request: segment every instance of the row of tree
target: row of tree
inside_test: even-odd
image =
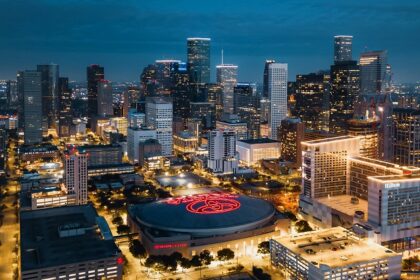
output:
[[[156,270],[163,271],[175,271],[179,265],[183,269],[187,269],[193,267],[200,267],[204,265],[209,265],[216,259],[208,250],[204,250],[199,254],[194,256],[190,259],[183,257],[181,253],[175,252],[170,255],[151,255],[147,258],[145,262],[145,266]],[[227,261],[235,258],[235,253],[230,249],[226,248],[218,251],[216,258],[220,261]]]

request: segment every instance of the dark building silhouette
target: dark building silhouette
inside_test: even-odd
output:
[[[248,133],[248,139],[260,139],[260,122],[261,117],[260,104],[260,97],[257,93],[256,86],[255,84],[250,84],[240,83],[234,87],[234,114],[238,115],[242,121],[247,123]]]
[[[68,77],[60,77],[58,82],[59,94],[59,127],[58,132],[60,137],[69,137],[70,135],[71,128],[73,116],[72,113],[72,108],[71,89],[69,88]]]
[[[188,60],[187,63],[188,70],[190,77],[190,81],[193,83],[210,83],[210,48],[211,38],[187,38],[187,56]]]
[[[94,64],[87,67],[87,78],[88,100],[88,117],[91,122],[98,114],[98,105],[97,101],[98,97],[98,83],[99,81],[104,79],[104,68],[99,65]]]
[[[45,131],[49,128],[56,128],[57,126],[59,111],[59,90],[58,86],[59,76],[59,66],[56,64],[48,64],[44,65],[37,65],[37,71],[41,72],[42,98],[42,108],[43,124],[43,128]]]

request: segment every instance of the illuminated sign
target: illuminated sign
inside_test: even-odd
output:
[[[188,244],[186,243],[173,243],[169,244],[158,244],[154,245],[154,249],[164,249],[179,248],[183,248],[188,246]]]
[[[388,183],[386,184],[385,185],[385,189],[393,188],[398,187],[400,187],[400,183]]]
[[[212,193],[199,194],[183,197],[171,198],[165,201],[167,204],[174,205],[186,204],[186,210],[194,214],[219,214],[229,212],[236,210],[240,207],[241,203],[235,199],[239,196],[232,194],[217,192]]]
[[[124,259],[122,257],[118,257],[120,258],[117,258],[117,263],[118,265],[122,265],[124,263]]]

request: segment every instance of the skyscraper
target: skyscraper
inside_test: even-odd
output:
[[[360,91],[359,67],[356,61],[345,61],[343,62],[337,62],[331,66],[331,79],[330,106],[330,111],[329,128],[330,132],[340,135],[346,134],[348,125],[347,121],[353,117],[354,103]]]
[[[305,128],[312,130],[323,130],[328,131],[329,117],[329,110],[330,78],[329,73],[318,72],[320,73],[312,73],[304,75],[297,75],[296,78],[295,111],[294,115],[300,118],[305,125]]]
[[[394,156],[394,162],[400,165],[407,166],[415,166],[420,167],[420,110],[412,109],[397,108],[393,110],[393,118],[394,126],[393,124]]]
[[[217,129],[209,132],[208,157],[208,167],[215,173],[229,174],[236,173],[238,166],[238,162],[236,148],[236,138],[237,140],[236,132],[232,130],[225,130]]]
[[[352,60],[352,42],[353,36],[343,35],[336,35],[338,36],[334,36],[334,63],[339,62],[348,61]]]
[[[217,79],[217,83],[223,87],[223,111],[226,113],[233,113],[234,109],[234,95],[233,91],[237,83],[237,72],[238,66],[230,64],[221,64],[216,66],[217,73],[216,74]]]
[[[386,71],[387,67],[387,51],[383,50],[379,51],[375,51],[367,52],[361,54],[359,63],[360,67],[360,81],[361,93],[373,93],[380,94],[384,92],[388,84],[388,80]]]
[[[187,38],[187,59],[188,57],[187,65],[190,77],[190,81],[193,83],[210,83],[210,46],[211,38]]]
[[[156,138],[162,146],[162,156],[168,156],[172,155],[172,134],[173,108],[172,101],[168,99],[160,97],[151,97],[146,99],[146,120],[147,126],[151,129],[156,130],[157,136]]]
[[[87,169],[88,161],[88,153],[79,152],[76,148],[72,148],[64,153],[64,184],[67,189],[68,194],[76,194],[76,201],[78,205],[87,204],[87,187],[88,173]]]
[[[192,93],[193,92],[189,84],[189,74],[187,70],[187,64],[184,62],[180,62],[173,65],[174,68],[171,74],[172,86],[172,93],[171,93],[173,100],[173,105],[174,115],[179,117],[186,118],[190,115],[190,102],[194,101],[195,97]]]
[[[281,126],[279,132],[280,152],[282,159],[295,163],[299,167],[301,166],[302,158],[302,152],[301,143],[304,139],[304,134],[305,126],[299,118],[287,118],[281,121]]]
[[[276,62],[274,61],[276,60],[266,60],[265,63],[264,67],[263,82],[263,92],[262,96],[264,97],[268,97],[268,73],[269,65]]]
[[[64,77],[60,77],[58,85],[59,91],[59,128],[58,132],[60,137],[66,137],[70,136],[70,130],[72,123],[72,106],[71,91],[68,84],[68,78]]]
[[[270,131],[270,139],[277,140],[278,133],[277,132],[282,120],[287,117],[287,89],[288,69],[288,65],[283,63],[270,63],[268,69],[268,97],[270,101],[269,121]]]
[[[42,142],[42,72],[27,70],[22,73],[23,91],[24,101],[23,105],[24,119],[23,118],[24,125],[24,140],[25,144],[34,144]]]
[[[256,139],[260,138],[260,121],[261,117],[260,102],[260,97],[257,93],[256,84],[241,83],[234,87],[234,113],[238,115],[241,119],[243,121],[247,123],[248,131],[248,139]]]
[[[114,115],[113,106],[113,94],[112,85],[109,81],[105,80],[99,80],[97,84],[98,91],[97,96],[98,116],[103,117],[109,116],[113,116]]]
[[[49,128],[56,128],[58,119],[59,111],[59,90],[58,86],[59,76],[59,66],[56,64],[47,64],[45,65],[37,65],[37,71],[41,72],[42,78],[41,84],[42,90],[42,103],[43,129],[45,130]]]
[[[98,105],[97,101],[98,91],[98,83],[99,81],[104,79],[104,68],[98,65],[94,64],[87,67],[87,78],[88,100],[88,117],[90,121],[98,115]]]

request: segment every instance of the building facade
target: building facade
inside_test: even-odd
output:
[[[190,81],[193,83],[210,83],[210,48],[211,38],[187,38],[187,66],[190,77]]]
[[[237,135],[235,131],[231,130],[222,130],[214,130],[209,133],[208,154],[208,167],[213,173],[228,174],[236,173],[238,166],[238,162],[236,149],[236,145]]]
[[[279,126],[281,125],[281,121],[287,117],[287,90],[288,68],[288,64],[278,63],[271,63],[268,67],[268,97],[270,101],[270,108],[268,117],[268,121],[270,128],[270,139],[277,140],[278,135],[277,131]]]
[[[162,98],[155,97],[157,98],[148,98],[146,102],[146,121],[148,128],[156,130],[157,138],[156,138],[162,146],[162,156],[168,156],[172,155],[172,147],[173,141],[172,137],[173,133],[172,134],[173,108],[172,101]]]

